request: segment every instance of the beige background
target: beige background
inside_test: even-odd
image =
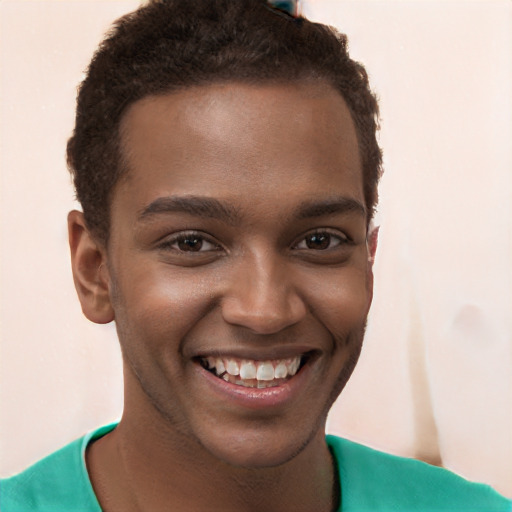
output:
[[[309,0],[303,8],[314,18],[335,25],[350,36],[352,55],[366,64],[381,102],[386,174],[382,182],[379,221],[382,227],[376,266],[376,293],[363,355],[354,377],[331,413],[328,430],[391,452],[439,462],[471,479],[487,482],[512,497],[512,148],[512,1],[374,1]],[[1,168],[0,243],[0,401],[0,476],[9,475],[86,431],[120,416],[122,400],[121,367],[114,327],[92,325],[82,317],[72,284],[67,251],[65,216],[74,205],[64,158],[65,144],[73,125],[75,87],[102,33],[115,18],[137,6],[138,1],[38,1],[6,0],[0,3],[0,161]]]

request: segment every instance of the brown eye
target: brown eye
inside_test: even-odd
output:
[[[327,233],[316,233],[305,237],[305,241],[306,245],[309,249],[323,250],[329,248],[331,241],[331,236]]]
[[[199,233],[191,232],[182,232],[175,234],[171,239],[166,239],[159,245],[160,249],[167,250],[172,250],[178,253],[186,253],[190,254],[197,253],[206,253],[217,252],[222,250],[221,246],[211,241],[205,236]]]
[[[336,248],[349,242],[346,236],[341,233],[337,234],[332,234],[326,231],[316,231],[305,236],[294,248],[301,250],[307,250],[322,251]]]
[[[200,237],[192,235],[192,236],[181,237],[176,240],[176,244],[180,251],[189,252],[196,252],[201,250],[203,246],[203,239]]]

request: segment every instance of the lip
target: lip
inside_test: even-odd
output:
[[[277,408],[284,407],[298,398],[306,387],[309,376],[316,361],[316,358],[312,357],[292,378],[279,386],[264,388],[253,388],[241,386],[227,382],[205,369],[198,363],[194,363],[194,368],[197,378],[203,383],[205,390],[205,394],[214,395],[213,399],[229,406],[239,407],[251,410],[261,411],[266,410],[273,411]],[[257,360],[262,359],[259,356]]]

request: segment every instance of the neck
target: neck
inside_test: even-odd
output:
[[[87,462],[92,483],[103,510],[109,512],[120,510],[127,512],[160,511],[169,510],[169,504],[182,512],[202,510],[221,510],[225,512],[254,512],[263,510],[270,512],[332,511],[336,506],[337,497],[333,498],[337,483],[333,462],[325,440],[324,431],[321,427],[299,454],[276,467],[254,468],[236,467],[216,458],[193,439],[161,415],[155,408],[148,404],[143,407],[139,404],[125,403],[125,412],[119,426],[112,432],[92,445],[87,454]]]

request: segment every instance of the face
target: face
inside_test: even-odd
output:
[[[135,416],[146,406],[170,428],[224,462],[249,467],[268,467],[288,461],[323,432],[327,412],[348,378],[359,353],[371,297],[372,278],[369,261],[362,175],[355,129],[344,100],[334,89],[322,84],[251,85],[231,84],[205,86],[139,101],[126,114],[122,124],[122,144],[128,167],[127,178],[118,184],[113,194],[107,268],[110,281],[110,296],[123,353],[127,386],[142,397],[138,404],[127,403],[124,417]]]

